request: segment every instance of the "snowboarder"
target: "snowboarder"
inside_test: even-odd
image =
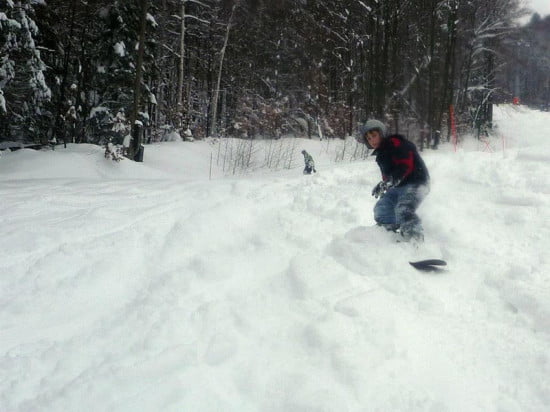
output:
[[[312,157],[306,150],[302,150],[301,154],[302,153],[304,157],[305,167],[303,173],[306,174],[316,173],[315,165],[314,161]]]
[[[361,129],[361,133],[357,138],[358,142],[366,144],[369,148],[374,149],[372,155],[376,155],[376,161],[381,171],[382,179],[372,190],[372,195],[378,199],[374,207],[374,218],[378,225],[383,226],[388,230],[399,231],[404,240],[423,241],[424,237],[420,218],[416,215],[416,210],[429,191],[429,174],[425,164],[413,143],[398,134],[386,135],[386,126],[380,121],[371,119],[366,122]]]

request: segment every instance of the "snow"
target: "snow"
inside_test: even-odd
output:
[[[366,11],[370,13],[372,10],[372,8],[368,6],[363,2],[359,0],[360,1],[358,1],[361,6],[366,9]]]
[[[95,117],[98,113],[104,113],[102,114],[109,113],[109,111],[110,111],[108,107],[102,106],[96,106],[91,109],[89,117],[91,119]]]
[[[157,27],[158,25],[158,24],[153,16],[149,13],[146,14],[146,19],[152,26],[153,27]]]
[[[3,94],[3,90],[0,89],[0,114],[4,114],[7,113],[6,102]]]
[[[41,152],[23,149],[0,156],[0,331],[0,410],[4,411],[372,411],[546,411],[550,402],[550,179],[550,113],[532,111],[518,106],[501,106],[495,109],[497,133],[484,143],[468,138],[456,150],[450,143],[423,154],[432,176],[432,191],[419,210],[426,230],[426,245],[417,250],[410,245],[395,242],[373,226],[371,188],[380,178],[374,159],[338,163],[327,141],[299,139],[292,168],[280,170],[255,169],[253,174],[227,177],[216,163],[216,141],[172,142],[146,146],[144,163],[104,160],[102,147],[77,145]],[[425,253],[448,260],[448,270],[434,274],[417,273],[406,261]],[[313,154],[319,173],[309,176],[302,175],[301,149]],[[210,180],[210,159],[215,159]]]
[[[113,47],[116,54],[122,57],[124,57],[126,54],[126,47],[124,43],[124,42],[121,41],[116,43],[115,44]]]

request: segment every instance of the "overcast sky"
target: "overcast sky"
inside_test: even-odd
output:
[[[549,14],[550,14],[550,0],[526,0],[526,5],[534,11],[538,13],[543,17]]]

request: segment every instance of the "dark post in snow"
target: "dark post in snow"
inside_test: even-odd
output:
[[[139,109],[139,105],[141,92],[141,84],[143,68],[145,35],[147,11],[148,7],[148,0],[140,0],[140,26],[139,41],[134,88],[134,101],[130,119],[130,123],[132,128],[132,142],[129,149],[129,158],[138,161],[139,158],[138,153],[143,151],[141,137],[140,123],[136,122]],[[143,158],[143,153],[141,153],[141,162]]]
[[[133,141],[136,142],[140,142],[136,149],[135,147],[133,152],[132,159],[137,162],[143,162],[144,148],[145,147],[141,144],[142,128],[142,124],[140,121],[136,121],[132,130],[133,135],[132,136]]]

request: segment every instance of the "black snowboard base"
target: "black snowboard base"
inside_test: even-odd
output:
[[[427,259],[425,260],[417,261],[413,262],[409,262],[409,264],[418,270],[422,271],[431,272],[442,271],[444,266],[448,265],[446,261],[439,259]]]

